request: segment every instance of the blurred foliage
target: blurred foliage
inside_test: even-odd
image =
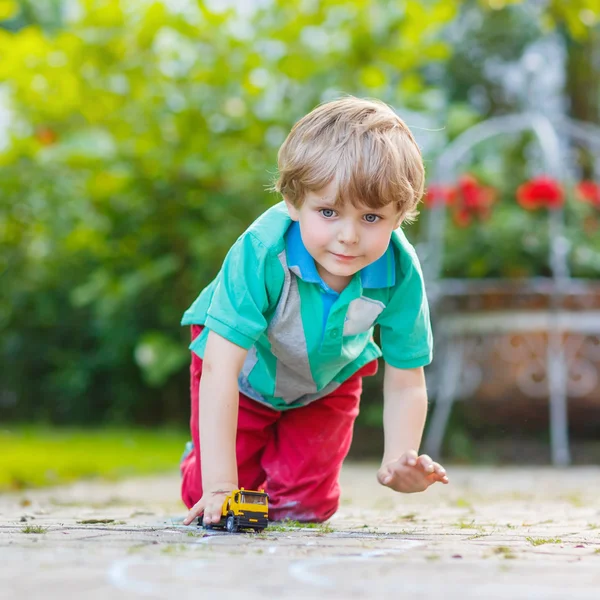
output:
[[[561,79],[560,66],[541,61],[539,55],[548,49],[538,44],[536,54],[524,58],[524,53],[552,30],[559,60],[562,50],[566,53],[564,98],[550,98],[550,118],[557,114],[553,102],[562,101],[570,117],[600,124],[600,68],[594,58],[600,49],[600,4],[595,0],[573,2],[524,3],[505,0],[480,0],[464,3],[457,19],[451,24],[449,37],[453,51],[437,81],[442,81],[447,94],[446,141],[451,141],[470,127],[490,117],[527,110],[547,110],[532,80],[541,78],[539,65],[556,70],[555,78]],[[496,190],[496,198],[489,218],[475,219],[467,228],[450,217],[447,222],[443,274],[450,277],[526,277],[549,274],[549,220],[547,210],[526,211],[516,203],[517,187],[544,168],[539,145],[531,133],[504,135],[499,130],[498,135],[472,149],[461,166],[463,170],[475,175],[480,182]],[[577,155],[575,179],[566,184],[565,232],[570,244],[570,269],[574,276],[597,278],[600,274],[600,212],[598,208],[580,201],[574,189],[579,180],[593,177],[591,151],[578,147],[569,147],[567,152]],[[533,96],[531,85],[538,94]]]
[[[469,170],[479,181],[494,190],[496,195],[489,214],[484,218],[474,218],[467,226],[456,221],[453,209],[449,208],[447,216],[443,276],[449,277],[521,279],[540,276],[551,276],[550,261],[550,209],[527,210],[518,204],[516,197],[516,188],[530,177],[525,162],[515,157],[515,146],[522,146],[522,141],[516,144],[509,139],[505,145],[495,139],[477,153],[477,157],[469,166]],[[582,201],[571,186],[560,186],[565,194],[563,234],[568,242],[568,265],[572,277],[597,279],[600,275],[600,207]],[[504,145],[504,152],[497,152]]]
[[[547,210],[528,212],[516,205],[513,194],[501,196],[490,220],[476,222],[467,228],[449,222],[446,241],[448,250],[445,257],[444,275],[448,277],[486,278],[524,278],[538,276],[550,276],[549,223]],[[600,276],[600,212],[592,207],[578,202],[571,197],[567,206],[565,234],[569,242],[569,263],[571,276],[596,279]],[[470,241],[467,245],[464,241],[465,237]]]
[[[180,12],[160,2],[79,1],[77,10],[66,9],[74,3],[54,3],[53,10],[39,11],[37,3],[24,2],[4,31],[0,30],[0,77],[11,113],[10,139],[0,155],[3,176],[0,181],[0,310],[2,377],[0,409],[6,417],[79,423],[104,421],[185,422],[188,410],[185,375],[187,332],[177,329],[182,312],[215,274],[226,251],[248,223],[277,198],[264,192],[274,172],[277,149],[293,123],[318,103],[344,92],[377,96],[389,101],[422,97],[421,65],[446,58],[450,50],[437,33],[454,15],[456,3],[444,1],[394,3],[279,1],[244,17],[234,10],[217,11],[202,3],[188,3]]]
[[[234,9],[224,2],[84,0],[0,1],[0,105],[9,111],[8,139],[0,143],[0,361],[0,418],[32,419],[57,423],[140,422],[185,422],[189,413],[186,372],[188,332],[177,327],[182,313],[215,274],[226,251],[251,220],[278,198],[265,192],[274,174],[277,150],[292,124],[318,103],[345,93],[378,97],[390,103],[437,116],[448,125],[450,136],[483,116],[456,95],[447,106],[442,73],[453,53],[453,41],[444,31],[466,7],[506,19],[502,1],[396,0],[274,0]],[[579,33],[581,16],[595,10],[592,1],[549,4],[537,27],[495,40],[498,47],[511,46],[513,39],[525,41],[548,25]]]

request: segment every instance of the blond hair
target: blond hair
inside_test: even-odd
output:
[[[392,108],[380,101],[348,96],[320,105],[295,124],[278,153],[278,178],[273,188],[295,207],[301,206],[306,192],[319,190],[336,180],[336,206],[349,201],[355,206],[363,204],[374,210],[395,202],[399,214],[409,221],[418,214],[416,207],[423,194],[424,182],[424,168],[420,150],[410,130]]]

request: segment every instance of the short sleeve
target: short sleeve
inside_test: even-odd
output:
[[[429,309],[421,268],[416,254],[411,246],[399,248],[399,259],[397,263],[396,285],[389,302],[376,321],[380,326],[380,336],[382,353],[385,361],[393,367],[406,369],[424,366],[431,362],[433,345]]]
[[[246,233],[237,240],[228,253],[216,280],[213,293],[206,311],[205,326],[235,344],[246,349],[250,349],[267,327],[266,313],[269,307],[269,296],[267,288],[267,280],[271,257],[267,248],[251,234]]]

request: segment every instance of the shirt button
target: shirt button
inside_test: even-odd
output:
[[[333,329],[330,334],[330,337],[335,338],[337,338],[339,334],[339,330],[335,329]]]

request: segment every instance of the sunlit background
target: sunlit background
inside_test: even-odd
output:
[[[433,411],[444,405],[427,446],[458,462],[595,462],[600,458],[597,441],[600,430],[600,187],[600,9],[597,0],[373,0],[210,0],[43,0],[0,1],[0,457],[5,457],[0,486],[20,486],[121,468],[68,463],[82,439],[121,456],[124,465],[135,472],[138,462],[120,447],[155,448],[157,469],[176,464],[189,417],[187,330],[178,326],[182,313],[216,273],[228,248],[255,216],[279,199],[267,190],[275,174],[277,150],[293,123],[321,102],[346,94],[375,97],[390,103],[414,131],[425,157],[430,186],[417,223],[406,228],[421,257],[430,290],[436,338],[436,361],[427,372]],[[376,457],[382,445],[380,380],[368,380],[351,455],[356,458]],[[48,449],[67,435],[71,443],[55,455]],[[570,420],[566,440],[565,402]]]

